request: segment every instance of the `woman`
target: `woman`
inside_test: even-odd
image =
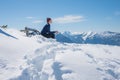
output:
[[[58,33],[58,31],[50,31],[50,24],[52,23],[52,19],[51,18],[47,18],[47,23],[43,28],[41,32],[41,36],[42,35],[47,38],[53,38],[54,40],[55,36],[55,33]]]

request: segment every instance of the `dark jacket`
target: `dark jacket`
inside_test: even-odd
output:
[[[54,34],[56,32],[54,31],[50,31],[50,24],[46,24],[43,28],[41,32],[42,35],[47,34]]]

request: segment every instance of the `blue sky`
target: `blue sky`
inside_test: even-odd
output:
[[[104,31],[113,31],[120,32],[120,0],[0,0],[0,25],[6,25],[6,24],[11,28],[22,29],[26,26],[37,29],[41,30],[42,28],[46,23],[46,17],[50,17],[53,19],[53,23],[51,26],[52,30],[65,31],[80,32],[95,31],[99,32]]]

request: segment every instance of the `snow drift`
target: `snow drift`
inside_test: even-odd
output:
[[[9,29],[5,30],[1,29],[0,32],[0,80],[119,80],[120,78],[120,58],[119,54],[120,50],[120,46],[105,45],[95,44],[79,44],[71,43],[72,40],[71,39],[67,37],[63,39],[62,38],[64,35],[59,36],[59,40],[63,41],[61,40],[69,41],[70,43],[62,43],[52,39],[47,39],[39,35],[31,37],[30,38],[25,36],[24,33],[22,33],[18,31],[13,29]],[[12,36],[14,37],[7,36],[6,33]],[[87,37],[84,36],[84,41]]]

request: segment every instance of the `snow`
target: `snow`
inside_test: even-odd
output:
[[[66,43],[62,43],[52,39],[47,39],[41,36],[42,35],[38,35],[31,37],[26,37],[25,34],[17,30],[11,29],[4,30],[0,28],[0,80],[120,80],[120,46],[111,45],[95,44],[86,44]],[[6,33],[12,36],[7,36],[5,33]]]
[[[89,37],[91,37],[95,35],[97,33],[95,33],[91,31],[87,32],[89,33],[84,33],[83,39],[85,40]]]

